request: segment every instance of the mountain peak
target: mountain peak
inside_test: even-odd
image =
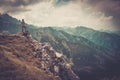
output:
[[[0,18],[4,21],[6,21],[16,23],[14,22],[18,23],[19,21],[17,19],[6,13],[2,14],[1,13]]]
[[[80,30],[78,29],[87,30],[95,30],[84,26],[77,26],[76,29]]]
[[[11,17],[9,14],[5,13],[0,15],[3,17]]]

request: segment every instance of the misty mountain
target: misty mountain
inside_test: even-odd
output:
[[[33,34],[33,35],[36,39],[37,40],[41,42],[49,42],[53,47],[55,49],[59,52],[61,52],[66,55],[69,59],[72,59],[74,64],[74,68],[77,74],[84,80],[88,79],[91,80],[97,80],[103,77],[103,78],[107,76],[107,77],[111,75],[111,73],[113,73],[112,77],[113,76],[119,73],[118,70],[119,72],[118,66],[120,66],[119,61],[120,61],[119,56],[120,58],[120,54],[116,54],[118,53],[112,51],[108,49],[95,44],[87,39],[83,38],[85,37],[76,36],[72,35],[60,30],[57,30],[51,27],[48,27],[44,28],[40,28],[32,32],[35,32],[31,34]],[[97,76],[94,76],[95,75]]]
[[[105,32],[116,34],[120,36],[120,31],[107,31]]]
[[[32,26],[32,28],[28,26],[28,29],[34,39],[38,40],[38,41],[43,43],[46,42],[50,44],[55,50],[65,55],[66,55],[67,58],[73,62],[73,66],[75,73],[77,73],[81,79],[82,80],[115,80],[120,79],[120,68],[119,70],[120,64],[120,51],[118,50],[119,48],[119,36],[109,33],[97,31],[89,28],[84,27],[68,28],[49,27],[35,28],[35,26]],[[11,16],[10,21],[9,20],[10,23],[6,29],[6,26],[0,26],[0,30],[3,31],[3,30],[7,30],[12,33],[16,33],[21,31],[21,27],[17,27],[20,26],[19,21],[15,23],[12,19],[17,20],[13,18]],[[5,17],[2,17],[1,22],[2,22]],[[5,23],[0,23],[3,25],[5,25]],[[14,31],[14,29],[18,29]],[[8,17],[10,17],[9,14]],[[6,21],[8,20],[7,18]],[[13,22],[10,22],[11,21],[13,21]],[[113,44],[113,48],[112,46]]]
[[[111,33],[103,32],[88,28],[87,27],[79,26],[80,27],[72,28],[64,28],[63,30],[69,33],[70,34],[77,36],[81,36],[91,41],[100,46],[113,50],[118,52],[120,47],[120,41],[119,43],[120,39],[120,36],[113,33]]]
[[[1,23],[0,27],[0,31],[10,31],[11,33],[15,33],[20,31],[21,27],[20,29],[20,22],[16,19],[12,17],[7,14],[4,14],[0,15],[0,25]],[[10,27],[11,26],[13,27]]]

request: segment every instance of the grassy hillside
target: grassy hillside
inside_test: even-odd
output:
[[[30,44],[31,42],[24,37],[16,36],[6,36],[0,35],[0,80],[61,80],[59,79],[54,76],[46,74],[40,67],[40,63],[38,59],[36,57],[35,59],[33,48]]]

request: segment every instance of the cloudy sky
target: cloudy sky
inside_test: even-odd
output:
[[[112,30],[116,30],[120,29],[120,0],[0,0],[0,12],[3,13],[8,13],[14,17],[18,19],[22,19],[23,18],[25,19],[27,23],[32,24],[39,26],[59,26],[57,27],[66,26],[72,27],[81,26],[85,26],[96,29],[100,29],[105,30],[103,29]]]

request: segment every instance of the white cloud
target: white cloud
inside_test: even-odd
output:
[[[73,27],[82,25],[85,26],[90,27],[96,29],[107,29],[112,28],[112,24],[111,21],[113,17],[111,16],[106,17],[103,13],[99,12],[85,11],[88,9],[90,10],[92,9],[88,7],[84,8],[80,6],[80,4],[79,5],[75,3],[71,2],[69,4],[58,7],[55,7],[53,3],[54,3],[53,0],[52,1],[44,2],[39,3],[31,6],[29,6],[26,8],[31,10],[26,12],[21,13],[18,15],[13,15],[17,18],[20,19],[24,18],[25,19],[27,23],[33,24],[39,26],[69,26]],[[81,3],[82,6],[84,4],[82,3]],[[84,10],[85,8],[86,10]]]

